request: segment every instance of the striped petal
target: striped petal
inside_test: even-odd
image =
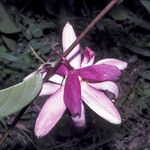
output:
[[[63,100],[63,93],[64,89],[62,86],[57,92],[50,97],[48,99],[42,108],[40,112],[36,121],[35,128],[35,134],[37,137],[41,137],[46,135],[53,128],[63,115],[66,109],[66,107]]]
[[[118,86],[113,82],[111,81],[104,81],[106,82],[94,83],[90,83],[88,84],[97,89],[98,89],[110,92],[114,94],[116,98],[118,98],[119,92]]]
[[[60,87],[60,85],[58,84],[53,83],[49,82],[45,82],[47,83],[44,83],[41,91],[39,95],[40,96],[51,95],[55,93]]]
[[[71,45],[76,39],[76,37],[73,27],[69,24],[71,23],[67,23],[64,28],[63,30],[62,39],[63,51],[65,52]],[[78,43],[77,46],[67,55],[66,59],[69,60],[71,65],[75,68],[80,68],[81,62],[81,58],[80,47]]]
[[[108,59],[103,59],[95,63],[95,65],[101,64],[105,64],[115,66],[120,70],[122,70],[126,68],[127,67],[127,63],[123,61],[117,59],[107,58]]]
[[[72,71],[70,71],[67,76],[65,84],[64,93],[64,101],[67,107],[72,115],[73,116],[75,116],[80,115],[81,111],[81,92],[80,83],[78,77],[78,75]]]
[[[82,97],[83,101],[96,113],[103,118],[111,123],[116,124],[120,124],[121,122],[121,118],[119,113],[112,102],[111,101],[104,93],[92,87],[86,83],[84,82],[83,81],[81,85]]]
[[[90,48],[86,47],[85,49],[84,56],[81,66],[81,68],[92,65],[94,62],[95,58],[95,54]]]

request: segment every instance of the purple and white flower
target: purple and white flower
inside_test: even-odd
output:
[[[109,58],[100,60],[94,64],[95,54],[90,48],[85,47],[84,57],[82,61],[81,60],[80,45],[79,47],[79,43],[68,55],[66,58],[67,63],[63,63],[58,69],[54,75],[50,78],[48,82],[44,83],[40,96],[45,95],[50,95],[42,108],[36,121],[35,128],[35,133],[37,137],[41,137],[47,134],[56,124],[60,120],[64,113],[66,109],[68,109],[74,122],[77,126],[81,127],[85,125],[85,118],[84,103],[88,105],[93,111],[103,118],[111,123],[116,124],[121,124],[121,118],[119,113],[111,100],[105,95],[103,91],[108,91],[114,94],[116,99],[119,93],[118,86],[113,82],[118,80],[121,74],[121,70],[125,69],[127,67],[127,63],[120,60]],[[65,52],[70,45],[76,40],[76,36],[74,31],[71,25],[68,23],[64,26],[62,38],[63,51]]]

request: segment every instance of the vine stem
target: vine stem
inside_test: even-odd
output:
[[[100,22],[100,18],[101,20],[103,16],[110,11],[113,6],[114,8],[114,4],[115,5],[121,0],[111,0],[111,2],[101,11],[100,12],[91,22],[78,37],[72,44],[63,54],[62,56],[63,58],[67,56],[79,42],[90,30],[99,20]],[[50,72],[49,70],[44,78],[44,82],[46,82],[55,72],[61,63],[62,58],[59,58],[55,65],[55,67],[51,70],[50,68]]]
[[[49,69],[46,75],[43,80],[45,82],[52,76],[60,65],[62,60],[62,58],[66,57],[73,49],[79,42],[90,30],[96,23],[102,19],[102,17],[110,11],[120,0],[111,0],[111,2],[98,14],[84,30],[73,43],[62,55],[62,57],[58,59],[58,61],[56,62],[54,67]],[[20,119],[23,115],[30,105],[29,103],[28,105],[23,108],[16,117],[9,128],[8,128],[6,132],[2,137],[0,140],[0,146],[3,143],[11,131],[15,126]]]
[[[15,118],[11,125],[7,130],[6,132],[2,137],[0,141],[0,145],[3,143],[11,131],[15,126],[17,122],[18,122],[25,112],[30,105],[29,103],[28,105],[23,108],[18,114]]]

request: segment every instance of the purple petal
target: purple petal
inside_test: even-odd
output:
[[[68,71],[68,68],[65,66],[67,65],[61,64],[59,68],[57,69],[56,74],[58,74],[62,76],[66,75]]]
[[[115,66],[120,70],[122,70],[126,68],[127,67],[127,63],[123,61],[117,59],[107,58],[108,59],[103,59],[95,63],[95,65],[102,64],[112,65]]]
[[[84,79],[90,82],[94,82],[105,81],[111,80],[113,81],[118,79],[121,74],[120,70],[117,67],[109,65],[91,65],[93,66],[89,66],[84,68],[78,69],[76,70],[77,74],[83,78]]]
[[[86,47],[85,49],[84,56],[81,66],[81,68],[92,65],[94,62],[95,58],[95,54],[90,48]]]
[[[83,82],[82,82],[81,86],[82,94],[82,98],[83,100],[93,111],[106,120],[114,124],[120,124],[121,122],[121,118],[119,113],[112,102],[111,101],[104,93],[88,85],[87,83]]]
[[[71,45],[76,39],[76,37],[73,27],[68,23],[67,23],[64,28],[63,31],[62,39],[63,51],[65,52]],[[67,55],[66,59],[70,61],[70,63],[73,67],[77,69],[78,68],[80,68],[81,62],[81,56],[79,44],[77,44],[77,46]]]
[[[60,85],[58,84],[53,83],[49,82],[45,82],[47,83],[44,83],[41,91],[39,95],[39,96],[50,95],[54,94],[60,87]]]
[[[113,82],[111,81],[104,81],[106,82],[94,83],[90,83],[88,84],[97,89],[104,90],[105,92],[105,90],[110,92],[114,94],[116,98],[118,98],[119,92],[118,86]]]
[[[83,103],[81,103],[81,115],[75,116],[77,117],[72,117],[72,119],[74,123],[77,127],[84,127],[86,122],[85,117],[85,112]]]
[[[68,74],[68,75],[66,79],[64,91],[64,101],[66,105],[70,112],[71,112],[72,116],[80,115],[81,109],[81,91],[80,84],[77,74],[72,71],[71,70]]]
[[[63,93],[64,89],[62,86],[57,92],[50,97],[48,99],[42,108],[40,112],[36,121],[35,128],[35,134],[37,137],[41,137],[46,135],[56,124],[62,116],[64,113],[66,109],[66,107],[63,100]]]

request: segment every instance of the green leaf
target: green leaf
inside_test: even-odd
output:
[[[42,78],[41,74],[37,74],[27,80],[25,80],[22,82],[18,84],[0,91],[0,118],[14,113],[18,111],[27,105],[37,96],[41,89],[42,85]]]
[[[143,56],[150,57],[150,49],[146,48],[143,48],[133,45],[130,44],[128,43],[123,44],[122,42],[122,46],[129,49],[131,51],[137,54],[139,54]]]
[[[145,88],[143,91],[144,96],[149,97],[150,97],[150,88]]]
[[[41,27],[43,27],[39,25],[41,24],[37,24],[33,23],[35,24],[30,24],[29,29],[33,36],[37,38],[41,37],[42,35],[43,37],[43,31]]]
[[[57,17],[58,17],[60,7],[59,2],[60,1],[52,0],[45,0],[44,3],[46,11],[51,15],[53,15]]]
[[[144,71],[139,73],[139,75],[143,78],[147,80],[150,80],[150,70],[146,70]]]
[[[109,14],[114,20],[123,21],[127,21],[128,19],[128,23],[131,23],[129,24],[133,23],[138,26],[145,29],[150,30],[150,24],[149,22],[137,17],[135,14],[126,7],[123,5],[118,5],[116,8],[111,10]]]
[[[109,14],[113,19],[121,21],[128,19],[132,19],[131,18],[134,14],[130,11],[124,6],[122,5],[118,5],[116,8],[111,10]]]
[[[3,39],[5,43],[10,50],[15,51],[16,49],[16,42],[11,38],[4,36],[2,36]]]
[[[146,0],[140,0],[140,1],[147,10],[150,14],[150,1]]]
[[[31,60],[27,52],[28,51],[24,51],[19,57],[20,61],[21,64],[26,66],[31,64]]]
[[[0,47],[0,53],[5,52],[7,51],[6,47],[2,45]]]
[[[19,62],[19,59],[17,57],[5,52],[1,52],[0,50],[0,59],[5,59],[9,61],[15,62]]]
[[[20,32],[20,29],[17,27],[8,14],[2,3],[0,1],[0,31],[4,33],[11,33],[9,34]]]

